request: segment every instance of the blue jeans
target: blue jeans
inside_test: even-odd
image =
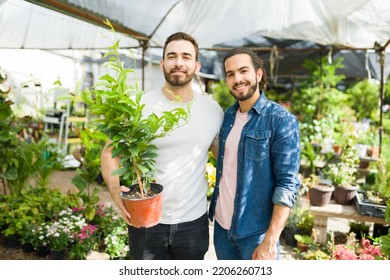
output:
[[[256,234],[245,238],[233,239],[228,237],[228,231],[221,227],[215,220],[214,227],[214,245],[217,257],[220,260],[252,260],[252,255],[257,246],[262,242],[266,234],[264,233],[260,235]],[[276,259],[279,259],[279,241],[277,247],[277,255]]]
[[[136,260],[203,260],[209,246],[209,224],[207,214],[193,221],[171,225],[167,224],[161,224],[148,228],[136,228],[128,226],[130,250],[130,258]]]

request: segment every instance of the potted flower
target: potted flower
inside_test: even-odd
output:
[[[297,247],[300,251],[301,252],[306,252],[309,248],[311,243],[312,245],[313,241],[312,238],[310,235],[306,235],[296,234],[295,233],[294,238],[297,242]]]
[[[105,250],[106,253],[109,254],[111,260],[112,259],[125,258],[129,252],[129,246],[128,241],[129,243],[126,227],[125,225],[121,225],[123,226],[118,226],[113,229],[110,234],[107,235],[104,240]]]
[[[188,120],[189,115],[187,110],[183,108],[176,108],[171,111],[162,112],[159,116],[155,114],[144,116],[143,111],[144,105],[142,101],[143,92],[139,89],[137,84],[128,84],[128,75],[134,73],[134,69],[125,68],[119,53],[119,39],[109,47],[105,57],[109,57],[109,61],[103,65],[110,71],[99,78],[99,82],[93,85],[91,89],[86,90],[72,97],[73,101],[85,103],[92,114],[100,116],[94,120],[98,125],[96,129],[106,134],[111,141],[112,157],[120,156],[120,168],[111,175],[120,175],[121,181],[129,185],[130,191],[126,193],[121,193],[125,205],[131,216],[131,222],[134,227],[149,227],[158,223],[161,215],[161,194],[163,186],[155,182],[155,160],[157,156],[157,148],[152,142],[156,139],[163,137]],[[114,29],[107,19],[104,23],[114,32]]]
[[[66,209],[61,211],[58,215],[58,217],[49,223],[44,227],[45,233],[45,237],[52,259],[60,259],[64,257],[66,248],[73,243],[76,235],[81,232],[81,231],[86,224],[85,218],[80,215],[75,215],[71,209]]]
[[[332,182],[335,188],[333,195],[336,202],[343,205],[348,205],[352,203],[357,193],[359,186],[355,183],[357,170],[355,164],[359,163],[359,158],[357,154],[356,143],[357,138],[357,134],[354,128],[351,124],[345,122],[342,125],[342,131],[345,138],[343,148],[338,162],[334,163],[328,165],[324,172]]]
[[[357,195],[355,203],[357,208],[358,213],[362,215],[366,215],[383,218],[385,217],[386,201],[390,201],[390,162],[380,159],[377,163],[377,169],[374,174],[373,185],[367,185],[364,190],[360,190]]]
[[[86,259],[88,252],[99,249],[98,248],[99,243],[98,245],[97,227],[94,225],[89,224],[84,226],[83,226],[80,232],[80,233],[75,234],[74,241],[72,245],[69,250],[70,256],[73,259],[77,259],[82,260]]]

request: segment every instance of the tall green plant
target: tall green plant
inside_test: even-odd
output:
[[[82,161],[80,166],[77,170],[77,175],[72,179],[72,183],[77,187],[79,191],[77,195],[81,198],[82,204],[85,208],[85,215],[88,220],[93,220],[96,212],[96,204],[99,200],[98,194],[99,190],[93,186],[100,172],[100,154],[104,145],[107,140],[107,136],[101,132],[91,130],[87,128],[81,132],[81,138],[83,149],[81,157]]]
[[[229,107],[235,103],[236,101],[232,95],[230,93],[227,85],[225,81],[223,80],[213,84],[211,88],[212,89],[213,97],[225,112],[228,107]]]
[[[134,74],[135,70],[124,67],[124,63],[120,59],[119,46],[120,40],[115,40],[111,46],[107,48],[107,52],[104,56],[109,58],[109,61],[103,64],[109,72],[99,78],[99,81],[93,85],[91,89],[87,89],[80,93],[77,93],[72,99],[77,102],[84,102],[93,114],[100,116],[94,120],[97,125],[97,130],[106,134],[112,141],[111,145],[112,149],[112,157],[120,156],[120,168],[113,173],[113,175],[119,175],[124,182],[138,183],[142,197],[148,189],[156,174],[155,161],[157,154],[157,146],[152,143],[155,139],[163,137],[183,123],[187,121],[189,116],[188,111],[183,108],[176,108],[171,111],[164,111],[160,115],[152,114],[148,116],[144,115],[143,110],[145,105],[142,102],[143,91],[139,89],[137,83],[133,84],[128,84],[129,74]],[[107,19],[104,23],[109,27],[113,33],[116,31]]]
[[[18,145],[17,135],[16,130],[12,124],[15,118],[11,107],[13,103],[8,96],[10,89],[4,92],[0,86],[0,177],[4,185],[7,185],[8,182],[16,179],[18,175],[16,166],[17,162],[14,156]],[[6,84],[7,76],[0,71],[0,84]]]
[[[343,75],[336,74],[336,70],[344,67],[342,57],[330,64],[325,56],[318,60],[305,60],[303,65],[311,75],[293,94],[293,101],[292,108],[294,112],[298,113],[301,117],[302,122],[310,122],[314,119],[320,119],[329,113],[338,114],[343,111],[343,107],[347,98],[347,97],[344,93],[337,89],[337,85],[346,77]]]
[[[378,112],[379,108],[379,85],[376,81],[370,80],[366,78],[356,83],[351,87],[346,90],[346,92],[348,95],[348,102],[350,106],[355,112],[358,122],[366,118],[380,121]]]

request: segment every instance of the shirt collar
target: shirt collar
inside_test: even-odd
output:
[[[249,111],[250,114],[252,111],[257,113],[258,115],[261,112],[265,105],[268,100],[266,96],[264,91],[261,91],[261,93],[260,97],[254,105]],[[229,110],[229,113],[233,115],[233,113],[234,115],[239,108],[239,105],[237,101],[236,103],[231,106]]]

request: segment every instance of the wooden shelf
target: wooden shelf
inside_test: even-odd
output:
[[[87,122],[87,118],[85,117],[68,117],[68,123],[77,122],[84,123],[82,122]]]
[[[66,140],[67,144],[77,144],[81,143],[81,139],[79,138],[69,138],[67,139]]]

